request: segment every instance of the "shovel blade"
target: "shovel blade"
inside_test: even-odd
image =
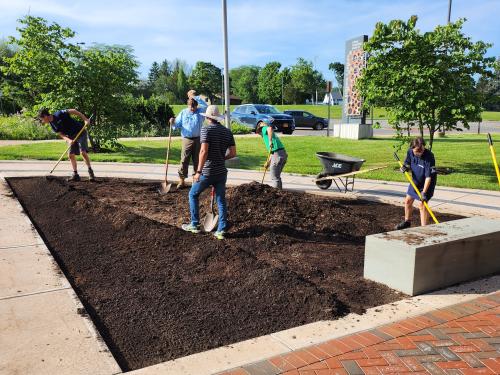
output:
[[[202,225],[204,229],[205,232],[209,232],[213,231],[216,227],[218,223],[218,218],[219,218],[217,214],[208,213],[205,217],[204,217]]]
[[[171,189],[172,183],[167,183],[169,182],[163,181],[158,190],[159,193],[161,194],[165,194],[169,193]]]

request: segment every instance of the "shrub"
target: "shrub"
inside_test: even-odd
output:
[[[49,125],[44,124],[40,124],[35,120],[29,117],[17,114],[16,115],[6,116],[0,116],[0,139],[7,140],[35,140],[56,139],[57,135],[51,130]]]
[[[249,128],[249,127],[236,123],[232,122],[231,127],[231,132],[234,134],[248,134],[252,133],[252,129]]]

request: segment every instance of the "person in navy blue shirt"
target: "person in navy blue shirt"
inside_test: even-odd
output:
[[[80,177],[77,170],[77,163],[75,155],[80,155],[80,151],[85,162],[88,168],[89,179],[94,182],[95,176],[91,166],[90,160],[88,154],[88,135],[86,130],[83,131],[73,144],[72,143],[78,134],[82,129],[85,126],[71,117],[71,115],[78,116],[87,126],[90,122],[89,119],[84,115],[75,109],[59,110],[52,114],[46,109],[44,108],[38,111],[38,119],[43,123],[49,123],[53,131],[68,143],[72,145],[69,151],[69,157],[73,170],[73,174],[69,181],[80,181]]]
[[[437,176],[435,165],[435,159],[433,153],[429,150],[425,148],[425,142],[422,137],[418,137],[412,140],[403,165],[400,169],[402,173],[410,171],[414,183],[421,193],[422,199],[419,204],[421,225],[424,226],[428,224],[429,219],[429,215],[423,203],[428,201],[432,198],[436,184]],[[410,227],[413,207],[413,203],[415,199],[420,200],[420,199],[410,183],[407,190],[407,194],[405,200],[405,220],[397,225],[395,229],[404,229]]]

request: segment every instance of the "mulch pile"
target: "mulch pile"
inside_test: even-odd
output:
[[[361,313],[367,308],[395,301],[405,297],[387,287],[362,279],[365,236],[389,230],[402,218],[403,208],[380,203],[326,198],[297,192],[281,191],[255,183],[228,188],[227,195],[231,226],[226,241],[220,241],[207,234],[193,235],[179,229],[180,224],[189,222],[188,190],[174,191],[166,195],[157,194],[158,183],[104,178],[98,183],[70,183],[58,178],[12,178],[8,181],[78,294],[123,371],[135,369],[319,320],[334,319],[352,312]],[[201,196],[201,212],[208,211],[208,191]],[[439,215],[443,221],[458,217]]]

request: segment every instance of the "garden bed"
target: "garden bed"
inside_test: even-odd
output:
[[[362,313],[367,308],[395,301],[405,296],[382,285],[362,279],[365,235],[391,230],[402,219],[403,207],[358,200],[342,200],[278,190],[255,183],[228,188],[227,194],[231,226],[226,241],[220,241],[207,234],[196,235],[179,230],[179,224],[189,222],[187,189],[161,195],[156,192],[159,183],[104,178],[97,183],[69,183],[62,179],[32,178],[9,178],[9,183],[77,293],[123,370],[135,369],[319,320],[336,319],[351,312]],[[208,210],[208,191],[202,195],[201,212]],[[442,221],[459,218],[451,215],[439,215]]]

